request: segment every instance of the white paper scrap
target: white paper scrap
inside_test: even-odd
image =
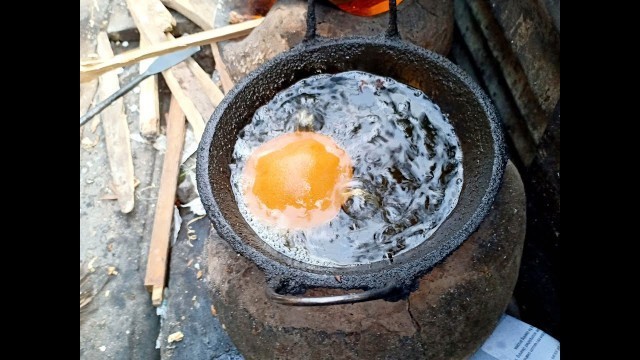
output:
[[[541,330],[508,315],[503,315],[494,331],[481,347],[469,360],[560,360],[560,342]]]

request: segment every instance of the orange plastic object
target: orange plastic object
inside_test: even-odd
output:
[[[380,14],[388,11],[389,9],[388,0],[328,0],[337,6],[342,10],[355,15],[362,16],[372,16]],[[396,3],[399,4],[403,1],[401,0],[397,0]]]

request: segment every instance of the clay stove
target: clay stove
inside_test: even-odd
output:
[[[378,300],[355,304],[305,308],[275,304],[266,297],[264,275],[252,262],[236,254],[227,243],[218,237],[213,229],[206,246],[213,301],[219,318],[241,353],[248,359],[283,358],[333,359],[352,358],[452,359],[470,356],[490,334],[509,301],[516,282],[524,238],[525,202],[522,183],[515,167],[509,162],[504,176],[503,183],[492,210],[475,233],[447,258],[418,281],[418,289],[403,300],[393,302]],[[305,32],[277,28],[274,24],[304,24],[306,3],[298,1],[279,1],[266,17],[264,25],[242,41],[222,46],[223,56],[234,77],[238,78],[275,54],[273,49],[295,45],[296,39],[290,34],[301,34]],[[434,6],[451,19],[449,3],[405,0],[399,10],[399,28],[421,28],[409,14],[418,12],[426,6]],[[328,20],[317,27],[321,35],[334,36],[344,24],[335,10],[318,6],[319,17]],[[371,18],[356,18],[349,15],[349,22],[360,31],[369,31],[368,35],[378,33]],[[447,49],[447,36],[430,41],[434,49]],[[315,289],[307,292],[311,295],[340,294],[341,290]],[[374,18],[386,27],[386,16]],[[277,45],[268,47],[265,39],[272,39]],[[250,54],[261,54],[253,61],[247,61]],[[425,15],[425,22],[435,20],[433,15]],[[415,37],[405,36],[407,40],[415,42]],[[419,45],[430,44],[428,39]]]

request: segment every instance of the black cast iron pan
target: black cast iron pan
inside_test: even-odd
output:
[[[415,286],[415,281],[459,246],[479,225],[488,212],[501,183],[506,161],[501,125],[489,100],[480,88],[457,66],[438,54],[401,40],[397,30],[395,0],[390,0],[389,27],[386,34],[375,37],[351,37],[335,39],[321,38],[315,34],[315,9],[313,0],[309,0],[307,19],[308,28],[303,42],[290,50],[275,57],[249,74],[232,89],[218,106],[206,126],[197,154],[197,184],[201,199],[209,218],[220,235],[238,252],[254,262],[266,275],[269,297],[275,301],[291,305],[322,305],[363,301],[379,298],[393,299],[406,294]],[[435,102],[448,117],[459,139],[463,155],[464,182],[457,206],[439,228],[427,241],[407,252],[394,257],[393,263],[383,260],[366,265],[336,268],[312,265],[296,261],[278,252],[262,241],[247,223],[239,211],[230,184],[230,164],[238,133],[252,118],[255,111],[268,102],[279,92],[300,80],[319,73],[336,73],[351,70],[359,70],[391,78],[421,90]],[[363,289],[366,291],[339,296],[316,298],[296,296],[313,287],[340,288],[347,290]],[[340,275],[341,281],[337,281],[336,275]]]

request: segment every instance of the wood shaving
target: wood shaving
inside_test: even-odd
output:
[[[191,220],[187,223],[187,237],[189,242],[188,246],[193,247],[192,243],[190,242],[198,239],[196,232],[190,225],[196,221],[201,219],[205,217],[207,215],[203,215],[196,217]]]
[[[100,122],[100,117],[96,116],[92,121],[90,125],[90,128],[92,133],[95,133]]]
[[[102,200],[117,200],[117,196],[114,194],[105,194],[99,199]]]
[[[89,262],[87,265],[87,270],[90,272],[95,272],[95,267],[94,269],[93,263],[97,260],[97,256],[94,256]]]
[[[258,15],[253,15],[247,14],[249,15],[243,15],[235,11],[231,11],[229,14],[229,23],[231,24],[235,24],[250,20],[262,18],[262,16]]]
[[[83,149],[87,150],[91,149],[96,146],[99,142],[100,138],[99,136],[95,136],[97,137],[93,140],[92,140],[88,137],[84,137],[81,141],[81,145]]]
[[[183,340],[184,336],[184,335],[181,331],[177,331],[177,332],[170,334],[167,339],[168,343],[178,342]]]

